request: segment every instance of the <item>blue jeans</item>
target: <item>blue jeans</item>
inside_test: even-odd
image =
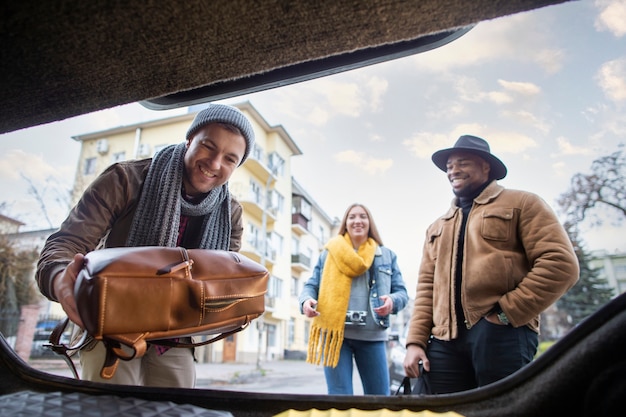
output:
[[[389,373],[387,364],[386,345],[384,341],[364,341],[344,338],[341,349],[338,363],[336,367],[324,367],[324,371],[329,395],[353,395],[353,359],[357,366],[363,387],[364,395],[390,395]]]
[[[463,391],[483,386],[499,380],[512,374],[533,360],[538,344],[538,335],[526,326],[515,328],[510,325],[505,326],[491,323],[483,318],[470,329],[463,328],[459,329],[459,338],[449,341],[443,341],[431,337],[426,353],[430,362],[430,368],[429,377],[432,394],[439,394]]]

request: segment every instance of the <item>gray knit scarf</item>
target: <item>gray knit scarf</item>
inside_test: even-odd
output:
[[[179,230],[181,214],[187,216],[204,216],[201,233],[199,248],[228,250],[230,243],[231,221],[231,201],[228,184],[212,190],[197,204],[193,204],[182,198],[182,185],[184,169],[184,156],[186,151],[185,142],[175,145],[171,145],[158,152],[153,158],[146,178],[144,182],[140,198],[130,230],[126,246],[163,246],[172,247],[176,246]]]

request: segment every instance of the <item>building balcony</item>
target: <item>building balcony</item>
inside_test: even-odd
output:
[[[259,243],[244,241],[240,250],[241,253],[257,263],[264,263],[266,268],[269,268],[275,265],[277,261],[277,253],[276,249],[271,248],[267,248],[266,254],[263,258],[263,250]]]
[[[301,254],[291,254],[291,265],[292,271],[298,272],[298,273],[311,270],[311,260],[308,256]]]
[[[278,207],[266,207],[267,199],[257,193],[253,193],[248,185],[239,182],[230,184],[230,189],[232,194],[243,207],[245,213],[255,219],[261,221],[263,217],[264,207],[265,207],[267,225],[269,225],[276,221],[278,214]]]
[[[276,306],[278,302],[278,301],[277,297],[271,296],[266,294],[265,297],[265,306],[267,310],[272,311]]]
[[[301,236],[308,233],[308,226],[309,220],[304,217],[301,213],[292,213],[292,232],[299,236]]]
[[[263,182],[266,182],[271,175],[272,177],[272,172],[268,165],[262,160],[258,158],[251,154],[244,164],[245,167],[247,168],[257,177]]]

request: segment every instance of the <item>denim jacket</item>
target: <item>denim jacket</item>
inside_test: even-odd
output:
[[[388,328],[390,324],[389,320],[389,316],[383,317],[377,315],[373,309],[379,305],[378,298],[383,295],[387,295],[391,297],[393,301],[393,310],[391,314],[396,314],[404,308],[408,302],[408,295],[402,275],[397,264],[397,257],[395,253],[389,249],[383,246],[378,246],[375,255],[370,271],[369,277],[370,281],[369,304],[370,312],[375,319],[376,323],[384,328]],[[303,303],[310,298],[317,300],[323,267],[328,254],[328,250],[324,250],[321,254],[315,267],[312,275],[305,284],[299,298],[300,312],[303,313]]]

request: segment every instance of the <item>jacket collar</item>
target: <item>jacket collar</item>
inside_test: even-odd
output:
[[[504,187],[498,184],[497,180],[493,180],[474,200],[476,204],[487,204],[496,198],[501,194],[504,189]],[[444,219],[448,219],[452,218],[459,207],[457,205],[457,197],[454,197],[451,203],[451,206],[444,216],[441,217]]]
[[[487,204],[498,196],[504,189],[504,187],[499,185],[495,179],[483,190],[483,192],[476,197],[474,201],[479,204]]]

